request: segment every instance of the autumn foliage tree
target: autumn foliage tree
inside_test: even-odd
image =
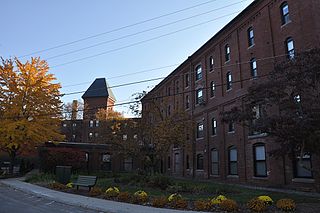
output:
[[[13,168],[13,164],[17,155],[24,151],[32,149],[38,144],[50,141],[62,140],[63,136],[59,133],[59,129],[61,110],[61,105],[59,89],[60,85],[52,81],[56,80],[53,74],[48,73],[49,68],[47,62],[38,58],[33,58],[25,63],[23,63],[16,58],[12,60],[6,60],[2,59],[2,63],[0,67],[0,147],[2,151],[7,152],[10,157],[11,163],[11,173]]]
[[[273,150],[272,154],[276,156],[282,156],[286,155],[303,156],[307,153],[311,153],[320,154],[320,80],[320,49],[313,49],[313,50],[296,55],[294,59],[289,59],[276,65],[273,71],[270,72],[268,79],[264,79],[257,84],[255,84],[249,88],[248,94],[244,100],[244,108],[234,108],[230,111],[224,114],[225,120],[237,120],[250,127],[253,132],[264,133],[273,138],[278,145],[278,149]]]
[[[141,110],[140,102],[136,102],[130,106],[131,111],[137,116],[143,116],[140,123],[141,135],[141,139],[146,150],[147,161],[152,170],[155,171],[159,169],[159,163],[170,151],[173,147],[187,149],[191,149],[191,143],[188,143],[189,137],[191,137],[190,132],[192,132],[193,124],[192,120],[189,114],[179,108],[173,109],[170,113],[163,110],[167,108],[169,97],[158,98],[154,98],[146,96],[146,92],[143,92],[135,95],[137,100],[144,98],[144,102],[149,106],[142,111]]]

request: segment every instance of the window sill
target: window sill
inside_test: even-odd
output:
[[[220,175],[214,175],[210,174],[210,177],[216,178],[220,178]]]
[[[281,29],[282,28],[286,26],[292,22],[290,19],[288,22],[281,25]]]
[[[196,141],[199,141],[204,139],[204,137],[199,137],[201,138],[196,138]]]
[[[225,61],[225,64],[229,63],[231,60],[230,58],[229,60]]]
[[[239,176],[237,175],[227,175],[227,178],[239,178]]]
[[[196,172],[204,172],[204,169],[196,169]]]
[[[255,44],[253,44],[247,48],[249,50],[255,47]]]
[[[250,135],[249,134],[248,139],[254,139],[259,138],[266,137],[269,135],[266,133],[260,133],[262,134]]]
[[[236,132],[234,131],[229,131],[226,133],[230,134],[234,134]]]
[[[292,182],[301,183],[315,183],[315,179],[311,178],[294,178],[293,177]]]
[[[228,92],[232,91],[232,88],[228,89],[225,91]]]
[[[213,135],[211,135],[211,138],[217,137],[217,134]]]
[[[263,177],[253,176],[252,179],[257,180],[268,180],[269,179],[268,176]]]

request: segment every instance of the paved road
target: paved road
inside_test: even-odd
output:
[[[49,199],[39,197],[22,192],[11,188],[4,185],[0,183],[0,213],[99,213],[99,211],[94,211],[79,207],[73,206],[68,205],[56,202]]]

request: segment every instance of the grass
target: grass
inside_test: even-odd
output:
[[[116,186],[120,188],[120,191],[128,191],[129,193],[133,193],[139,190],[143,190],[147,192],[149,196],[153,197],[164,196],[168,196],[173,193],[178,192],[185,198],[189,200],[195,200],[212,198],[221,194],[238,202],[243,204],[255,197],[262,195],[268,195],[275,201],[284,198],[289,198],[295,200],[296,203],[319,203],[320,199],[316,198],[293,194],[265,191],[267,190],[258,190],[245,188],[238,185],[232,185],[209,181],[183,180],[170,178],[170,186],[165,190],[161,190],[160,188],[150,184],[153,179],[146,176],[140,176],[133,174],[128,174],[112,175],[99,175],[96,186],[105,191],[109,187]],[[31,177],[25,181],[32,183],[51,183],[54,179],[54,175],[50,174],[39,174]],[[71,181],[75,181],[78,175],[72,175]],[[164,177],[165,181],[169,179]]]

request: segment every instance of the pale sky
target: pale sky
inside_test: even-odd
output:
[[[31,56],[40,57],[48,61],[51,73],[55,75],[62,86],[61,93],[68,93],[86,90],[96,78],[105,77],[111,87],[123,84],[167,76],[171,72],[190,55],[200,47],[249,4],[254,0],[163,0],[159,1],[151,0],[85,0],[0,0],[1,10],[0,56],[4,58],[20,57],[22,61],[28,60]],[[133,93],[149,90],[157,84],[160,80],[126,86],[112,88],[118,103],[130,101]],[[63,102],[70,102],[74,99],[81,99],[81,93],[62,97]],[[116,106],[116,110],[128,115],[128,105]],[[134,74],[142,71],[146,72]]]

